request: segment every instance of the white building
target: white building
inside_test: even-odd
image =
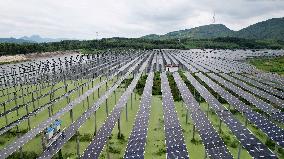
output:
[[[179,65],[169,64],[170,65],[165,65],[166,71],[171,72],[177,72],[179,68]]]

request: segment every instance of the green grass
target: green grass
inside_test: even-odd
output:
[[[149,124],[148,128],[146,144],[145,149],[145,158],[154,159],[163,159],[166,157],[165,154],[166,151],[165,142],[164,126],[163,119],[163,113],[161,96],[153,96],[152,98],[151,111],[149,120]]]
[[[258,58],[249,60],[249,63],[253,65],[257,68],[266,72],[271,72],[276,73],[280,75],[284,76],[284,56],[280,57],[274,58]]]

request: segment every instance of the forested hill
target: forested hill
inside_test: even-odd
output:
[[[181,39],[187,38],[202,39],[209,38],[226,37],[230,35],[233,35],[234,31],[231,30],[224,25],[222,24],[209,24],[211,25],[206,25],[190,29],[188,29],[177,31],[170,32],[164,35],[159,35],[153,34],[142,37],[142,38],[149,39],[153,39],[158,40],[158,39],[162,40],[169,39],[174,39],[183,38]]]
[[[274,18],[269,20],[261,22],[255,24],[240,30],[241,31],[238,31],[236,35],[241,38],[256,39],[275,39],[284,41],[284,18]]]
[[[284,40],[284,18],[274,18],[261,22],[257,23],[242,29],[238,31],[235,31],[231,30],[224,25],[222,24],[214,24],[206,25],[194,28],[183,30],[170,32],[164,35],[158,35],[154,34],[143,36],[142,38],[159,40],[183,38],[204,39],[208,38],[227,37],[233,37],[249,39],[265,39]]]

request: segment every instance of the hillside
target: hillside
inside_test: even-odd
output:
[[[44,38],[38,35],[33,35],[29,37],[27,36],[21,37],[20,39],[31,41],[34,41],[38,43],[54,42],[59,42],[63,40],[70,40],[66,38],[58,38],[52,39],[54,38]]]
[[[284,18],[274,18],[269,20],[257,23],[246,28],[239,30],[241,31],[235,32],[237,33],[236,36],[241,38],[256,39],[271,39],[284,40]]]
[[[222,24],[209,24],[211,25],[206,25],[190,29],[189,29],[178,31],[171,32],[161,36],[160,35],[161,39],[166,39],[183,38],[195,38],[199,39],[204,38],[209,38],[224,37],[232,35],[234,32]]]
[[[0,43],[19,43],[17,44],[26,43],[33,43],[33,41],[21,39],[11,38],[0,38]]]
[[[204,39],[222,37],[234,37],[250,39],[265,39],[284,40],[284,18],[274,18],[261,22],[257,23],[242,29],[238,31],[235,31],[231,30],[224,25],[222,24],[214,24],[206,25],[189,29],[170,32],[164,35],[157,35],[153,34],[144,36],[141,38],[149,39],[153,39],[157,40],[158,39],[163,40],[168,39],[187,38],[200,39]]]

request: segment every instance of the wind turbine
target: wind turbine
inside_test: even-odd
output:
[[[215,23],[215,12],[214,10],[213,19],[213,23]]]
[[[99,38],[99,32],[96,32],[96,36],[98,40]]]

